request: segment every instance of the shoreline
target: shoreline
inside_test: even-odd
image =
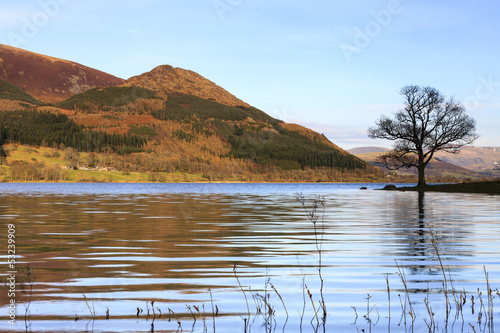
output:
[[[392,183],[397,184],[408,184],[408,182],[397,183],[393,182],[354,181],[336,182],[318,182],[298,181],[294,182],[286,181],[275,181],[277,182],[268,181],[199,181],[149,181],[144,180],[138,181],[75,181],[10,181],[6,181],[0,182],[0,184],[55,184],[105,184],[382,184],[388,184]]]
[[[381,189],[387,191],[397,191],[434,192],[457,193],[479,193],[485,194],[500,195],[500,180],[496,180],[479,182],[463,183],[430,185],[409,187],[408,186],[392,188],[388,189]]]

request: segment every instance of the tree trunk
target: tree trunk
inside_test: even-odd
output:
[[[426,165],[423,151],[422,147],[418,147],[418,160],[417,164],[418,174],[418,186],[424,186],[426,185],[425,178],[425,173],[424,175]]]
[[[418,169],[418,186],[425,186],[426,184],[424,170],[425,172],[425,165],[419,165],[417,169]]]

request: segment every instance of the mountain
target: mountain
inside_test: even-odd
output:
[[[495,169],[498,169],[500,162],[500,148],[494,147],[485,147],[463,146],[457,154],[451,154],[443,152],[438,152],[435,156],[435,158],[441,161],[446,162],[463,167],[470,170],[481,172],[489,172]]]
[[[82,65],[74,62],[43,55],[12,47],[0,44],[0,79],[4,80],[16,85],[30,95],[46,103],[56,103],[75,95],[96,87],[106,87],[118,85],[124,82],[124,80],[103,72]]]
[[[140,87],[162,93],[175,92],[198,97],[229,106],[243,106],[248,107],[250,106],[211,81],[192,71],[179,68],[175,68],[169,65],[163,65],[155,68],[151,71],[138,76],[134,76],[126,81],[122,86],[131,86]]]
[[[48,106],[36,102],[35,95],[12,84],[0,85],[0,105],[7,103],[6,111],[0,112],[0,142],[48,147],[55,150],[63,150],[67,147],[75,148],[83,154],[93,154],[92,158],[68,159],[58,162],[73,167],[88,165],[110,168],[125,172],[146,172],[151,174],[152,179],[161,179],[167,175],[178,172],[192,175],[182,180],[293,181],[344,181],[351,179],[359,181],[368,178],[374,180],[382,175],[381,171],[333,144],[323,135],[296,124],[287,124],[244,102],[213,82],[194,72],[165,65],[113,85],[91,88]],[[57,64],[56,77],[69,77],[75,65],[63,66],[74,63],[43,56],[33,58],[33,62],[51,62]],[[26,87],[34,87],[41,84],[33,75],[26,75],[33,66],[30,60],[25,60],[25,69],[20,62],[16,69],[24,73]],[[48,156],[58,156],[62,153],[45,151]],[[7,102],[13,101],[23,106],[22,110]],[[3,68],[13,67],[5,62]]]
[[[480,178],[481,176],[477,171],[466,168],[456,164],[447,162],[440,158],[434,157],[426,168],[426,176],[440,178],[448,176],[463,178],[463,177]],[[377,157],[390,150],[382,147],[361,147],[357,148],[351,149],[349,151],[361,159],[373,165],[375,165],[383,169],[387,173],[390,171],[382,164],[375,161]],[[409,168],[411,169],[402,168],[397,171],[398,174],[407,174],[416,175],[418,174],[416,168]],[[442,152],[438,154],[439,157],[445,154],[455,156],[459,156]]]
[[[485,175],[492,174],[497,174],[500,167],[500,147],[486,147],[464,146],[455,154],[448,153],[443,151],[436,152],[434,156],[434,160],[449,163],[472,171],[484,173]],[[389,151],[389,149],[378,147],[358,147],[347,151],[367,161],[372,161],[381,153]]]
[[[171,150],[175,150],[180,141],[189,143],[192,147],[186,148],[188,157],[194,149],[195,144],[202,144],[204,140],[217,140],[217,145],[225,148],[220,156],[249,160],[261,166],[276,166],[283,170],[291,170],[322,167],[336,167],[349,169],[366,168],[366,163],[339,148],[322,135],[298,125],[288,124],[273,118],[262,111],[249,106],[230,106],[195,96],[166,90],[154,91],[142,87],[122,86],[93,89],[54,105],[60,109],[77,111],[69,116],[79,124],[86,126],[94,126],[105,132],[127,134],[133,125],[127,119],[131,117],[145,125],[150,125],[163,135],[157,138],[158,143],[169,141]],[[174,126],[175,130],[164,130],[166,124]],[[110,117],[115,118],[113,122],[108,121]],[[211,150],[208,145],[203,149]]]

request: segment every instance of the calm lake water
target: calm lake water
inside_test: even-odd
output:
[[[0,184],[1,280],[7,280],[7,248],[8,224],[15,224],[17,301],[16,327],[8,324],[8,288],[3,288],[0,297],[0,332],[26,331],[23,305],[29,305],[28,331],[39,332],[214,332],[429,332],[428,324],[436,332],[500,332],[500,244],[500,197],[492,195],[428,193],[374,191],[381,184]],[[319,204],[317,230],[296,198],[298,192],[304,194],[308,208],[319,195],[324,198],[324,208]],[[322,250],[323,291],[327,312],[326,328],[317,324],[314,307],[322,319],[317,244]],[[31,264],[34,281],[31,302],[20,292],[25,264]],[[433,242],[433,237],[445,270],[451,311],[447,321],[442,269]],[[494,303],[489,305],[484,267],[488,274]],[[408,297],[414,310],[414,321],[409,313]],[[273,314],[267,315],[265,302],[272,308]],[[89,307],[98,317],[91,321]],[[464,306],[457,313],[456,299]],[[435,315],[431,318],[426,303]]]

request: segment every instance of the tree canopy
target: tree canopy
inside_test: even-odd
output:
[[[419,173],[418,185],[425,185],[425,168],[432,158],[435,152],[442,150],[451,153],[458,153],[460,147],[471,143],[479,137],[475,132],[476,124],[474,119],[466,114],[466,108],[452,98],[447,98],[435,88],[412,85],[402,88],[400,93],[404,98],[404,108],[396,112],[393,119],[383,115],[378,119],[375,126],[368,129],[368,137],[385,139],[395,141],[392,152],[383,155],[378,159],[389,168],[394,169],[416,167]]]

